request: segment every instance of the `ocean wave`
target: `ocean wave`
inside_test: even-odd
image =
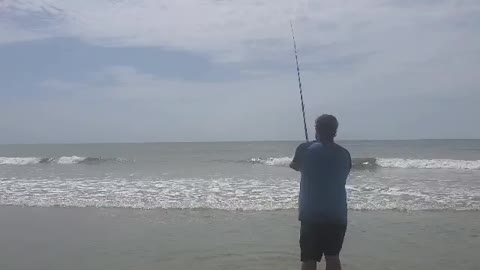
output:
[[[353,170],[374,170],[380,168],[420,169],[442,169],[465,170],[480,170],[480,160],[464,160],[442,159],[416,159],[394,158],[352,158]],[[128,162],[128,159],[118,158],[84,157],[78,156],[62,156],[60,157],[0,157],[0,165],[25,165],[48,164],[70,165],[75,164],[85,164],[94,165],[109,162]],[[288,167],[292,160],[290,157],[272,157],[270,158],[252,158],[244,162],[269,166]]]
[[[299,187],[297,179],[283,179],[279,178],[263,179],[227,178],[172,178],[160,179],[152,177],[134,179],[128,178],[61,178],[4,179],[0,179],[0,190],[9,190],[0,196],[0,205],[32,206],[37,207],[86,207],[152,209],[210,209],[252,211],[265,211],[294,209],[298,207],[298,199]],[[448,182],[438,181],[434,186],[429,182],[416,182],[416,186],[400,181],[386,183],[381,179],[364,181],[354,176],[347,187],[349,210],[383,210],[416,211],[429,210],[480,211],[480,190],[467,181],[452,185]]]
[[[480,160],[463,160],[441,159],[405,159],[394,158],[390,159],[377,159],[376,162],[380,167],[389,168],[401,168],[434,169],[446,169],[469,170],[480,170]]]
[[[0,165],[24,165],[39,164],[44,159],[33,157],[0,157]]]
[[[414,169],[444,169],[467,170],[480,170],[480,160],[464,160],[442,159],[413,159],[391,158],[353,158],[352,163],[353,169],[358,170],[364,170],[380,168],[391,168]],[[249,160],[250,163],[271,166],[287,167],[292,160],[292,158],[286,157],[272,158],[261,159],[263,158],[253,158]]]
[[[262,164],[270,166],[282,166],[284,167],[289,166],[292,160],[292,158],[286,157],[282,157],[280,158],[270,158],[266,159],[256,158],[251,158],[249,162],[256,164]]]
[[[48,164],[58,164],[62,165],[77,164],[97,164],[107,162],[123,162],[127,160],[120,158],[109,158],[91,157],[69,156],[61,156],[63,157],[53,158],[49,157],[45,158],[37,157],[0,157],[0,165],[25,165]]]

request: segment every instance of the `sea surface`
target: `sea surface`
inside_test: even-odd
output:
[[[196,209],[242,211],[269,211],[296,208],[299,186],[299,174],[287,168],[296,147],[301,142],[218,142],[214,143],[154,143],[132,144],[24,145],[0,145],[0,205],[11,206],[123,208],[142,209]],[[418,140],[414,141],[340,141],[339,143],[351,152],[354,165],[347,187],[350,210],[377,210],[414,211],[425,210],[448,211],[480,211],[480,140]]]

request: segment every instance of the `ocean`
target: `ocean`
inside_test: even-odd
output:
[[[215,143],[160,143],[126,144],[30,145],[0,145],[0,205],[51,207],[104,207],[147,209],[191,209],[250,210],[265,211],[296,208],[299,185],[299,174],[287,168],[295,149],[300,142],[219,142]],[[480,140],[419,140],[415,141],[344,141],[338,142],[351,152],[353,159],[353,170],[347,186],[350,210],[393,210],[406,211],[429,210],[480,210]]]
[[[299,142],[219,142],[210,143],[81,144],[75,145],[0,145],[0,269],[72,270],[107,269],[125,270],[182,269],[259,269],[299,269],[297,202],[300,175],[287,167]],[[388,269],[392,270],[455,269],[480,270],[480,259],[477,255],[480,242],[480,140],[419,140],[415,141],[339,141],[352,154],[354,167],[347,186],[350,214],[342,258],[344,269]]]

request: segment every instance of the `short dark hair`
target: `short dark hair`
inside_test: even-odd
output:
[[[330,140],[335,138],[336,137],[339,124],[335,116],[327,114],[323,114],[316,119],[315,124],[316,132],[319,139],[323,139]]]

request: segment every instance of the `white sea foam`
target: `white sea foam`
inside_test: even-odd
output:
[[[386,168],[417,169],[444,169],[467,170],[480,170],[480,160],[464,160],[442,159],[415,159],[393,158],[353,158],[353,165],[354,169],[373,169],[377,167]],[[0,165],[21,165],[48,164],[52,163],[64,165],[68,165],[81,163],[96,164],[107,161],[126,162],[126,160],[120,158],[112,159],[108,159],[74,156],[64,156],[57,158],[27,157],[0,157]],[[290,157],[273,157],[269,158],[253,158],[248,161],[252,163],[269,166],[288,167],[292,160]]]
[[[0,157],[0,165],[26,165],[37,164],[39,163],[41,159],[40,158],[32,157]]]
[[[73,156],[62,156],[64,157],[60,157],[57,162],[59,164],[74,164],[79,163],[85,160],[86,159],[85,157]]]
[[[292,159],[293,158],[287,157],[280,157],[278,158],[270,158],[266,159],[256,158],[252,158],[250,161],[253,163],[257,163],[266,165],[271,166],[287,166],[291,163]]]
[[[441,159],[398,159],[400,158],[385,159],[381,158],[376,160],[377,165],[381,167],[388,168],[401,168],[434,169],[446,169],[469,170],[480,170],[480,160],[463,160]]]
[[[53,206],[76,207],[112,207],[154,209],[211,209],[234,210],[276,210],[297,208],[299,187],[297,179],[270,178],[266,179],[224,178],[166,178],[160,179],[155,177],[129,178],[54,178],[10,179],[6,178],[0,180],[0,190],[9,191],[0,194],[0,205],[16,205],[49,207]],[[429,181],[377,178],[357,178],[354,173],[347,188],[350,209],[359,210],[405,210],[409,211],[424,210],[480,210],[480,185],[467,181],[457,181],[455,185],[445,181],[436,181],[434,185]]]
[[[47,164],[55,164],[68,165],[81,163],[92,164],[97,164],[108,161],[119,162],[125,163],[129,161],[127,159],[119,158],[108,158],[106,159],[94,157],[67,156],[63,156],[56,158],[32,157],[0,157],[0,165],[24,165]]]
[[[376,167],[391,168],[414,169],[445,169],[468,170],[480,170],[480,160],[463,160],[441,159],[413,159],[391,158],[355,158],[352,160],[354,169],[372,169]],[[277,166],[284,167],[289,165],[293,158],[285,157],[276,158],[272,157],[267,159],[253,158],[249,161],[252,163],[261,164],[269,166]]]

